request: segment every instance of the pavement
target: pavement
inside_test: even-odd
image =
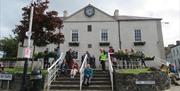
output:
[[[167,90],[163,90],[166,91],[180,91],[180,86],[171,85],[171,88]],[[180,83],[180,80],[177,82]]]

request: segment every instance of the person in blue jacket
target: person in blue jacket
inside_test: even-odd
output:
[[[90,64],[87,64],[87,66],[84,71],[84,79],[83,83],[86,87],[87,86],[90,84],[90,79],[92,78],[93,74],[93,70],[94,69],[90,68]]]

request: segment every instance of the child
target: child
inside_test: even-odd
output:
[[[73,59],[72,68],[70,74],[71,78],[74,78],[76,74],[79,70],[79,66],[75,59]]]
[[[67,75],[67,72],[68,66],[65,59],[64,61],[63,59],[63,62],[60,67],[60,73],[64,75]]]
[[[91,67],[90,69],[90,64],[87,64],[87,66],[84,71],[84,79],[83,84],[86,86],[88,86],[90,82],[91,77],[92,79],[93,71]]]

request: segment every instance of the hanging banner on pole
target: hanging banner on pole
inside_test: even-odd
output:
[[[24,51],[24,57],[26,58],[30,58],[31,51],[30,48],[25,48]]]

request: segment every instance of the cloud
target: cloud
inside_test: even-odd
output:
[[[119,9],[120,15],[126,15],[141,16],[154,17],[163,18],[162,22],[166,21],[170,23],[168,25],[162,24],[164,42],[166,46],[171,43],[175,43],[176,40],[180,40],[180,26],[179,28],[180,22],[180,0],[50,0],[49,9],[47,10],[57,10],[62,17],[62,15],[64,10],[67,10],[69,14],[71,14],[84,7],[89,4],[91,4],[100,9],[106,12],[111,15],[113,15],[115,9]],[[7,36],[7,34],[12,34],[11,30],[15,28],[15,25],[18,25],[22,17],[22,7],[27,6],[30,2],[32,0],[0,0],[0,26],[1,36]]]

